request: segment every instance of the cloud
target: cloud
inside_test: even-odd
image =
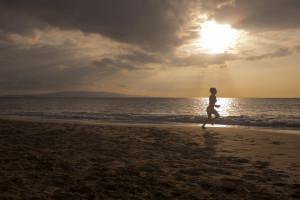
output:
[[[177,34],[189,19],[189,13],[192,2],[176,0],[172,1],[164,0],[149,0],[145,1],[135,0],[128,0],[124,1],[114,0],[88,0],[84,1],[78,0],[47,0],[43,1],[37,0],[29,0],[25,1],[19,0],[12,0],[10,1],[0,1],[1,13],[1,19],[0,23],[1,27],[7,31],[18,33],[28,32],[35,28],[45,28],[46,24],[65,30],[80,30],[86,33],[97,33],[117,41],[138,45],[151,50],[163,49],[176,47],[184,42]]]
[[[300,18],[300,0],[236,0],[221,7],[205,7],[211,10],[212,13],[210,17],[220,22],[232,24],[236,28],[245,30],[251,32],[257,32],[275,30],[293,29],[300,28],[299,18]]]
[[[139,68],[132,64],[124,62],[122,62],[118,60],[113,60],[109,58],[103,58],[103,59],[99,61],[97,60],[93,62],[98,68],[103,69],[111,69],[113,71],[124,70],[128,70],[130,71],[135,70],[139,70]]]
[[[101,70],[90,64],[88,59],[83,57],[79,58],[74,55],[73,52],[63,46],[45,46],[26,48],[19,49],[18,47],[11,44],[0,44],[0,52],[1,56],[0,61],[0,78],[1,82],[0,89],[23,90],[41,90],[67,88],[72,88],[88,84],[92,84],[97,77],[101,77]]]
[[[150,55],[135,50],[127,51],[123,54],[125,46],[117,45],[100,37],[85,36],[79,33],[54,30],[49,30],[48,34],[36,32],[36,35],[29,36],[25,36],[14,34],[5,35],[5,40],[0,41],[0,78],[1,82],[0,89],[5,90],[70,90],[78,88],[86,88],[94,86],[97,82],[98,85],[109,81],[113,76],[117,80],[116,76],[121,76],[127,71],[143,71],[151,69],[145,65]],[[110,54],[105,50],[109,48]],[[73,41],[75,37],[77,41]],[[114,84],[118,84],[116,80]]]
[[[158,53],[148,52],[143,51],[139,50],[134,50],[125,54],[122,54],[118,55],[118,59],[123,60],[127,60],[132,62],[145,63],[164,63],[165,61],[165,59],[163,55]]]
[[[181,88],[176,85],[180,76],[185,76],[180,85],[189,88],[189,77],[206,67],[210,66],[219,67],[216,71],[225,70],[233,61],[240,60],[254,61],[267,58],[284,57],[300,52],[300,47],[294,45],[299,43],[299,2],[291,0],[198,0],[85,0],[0,0],[0,90],[66,90],[82,88],[102,88],[117,92],[125,88],[129,90],[150,90],[154,91],[162,88],[166,91]],[[251,32],[245,34],[233,51],[221,54],[207,54],[201,52],[201,46],[196,44],[200,37],[201,23],[205,21],[205,14],[210,19],[214,19],[218,22],[230,23],[233,27]],[[294,29],[284,32],[285,28]]]
[[[210,54],[202,53],[198,53],[196,54],[192,54],[187,56],[177,57],[179,56],[174,56],[172,60],[170,61],[170,65],[181,67],[206,67],[210,65],[225,65],[226,63],[226,61],[232,61],[237,59],[236,55],[227,53],[221,54]]]
[[[262,54],[263,55],[257,55],[246,57],[246,60],[251,61],[263,59],[267,58],[271,58],[282,57],[288,56],[294,53],[291,50],[287,48],[282,47],[284,48],[279,48],[270,52]]]
[[[297,46],[293,46],[295,47],[293,48],[295,52],[300,52],[300,45],[295,45]]]

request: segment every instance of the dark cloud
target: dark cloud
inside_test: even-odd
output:
[[[17,33],[23,35],[28,35],[32,34],[35,29],[46,29],[49,25],[38,19],[33,18],[27,15],[20,11],[16,10],[12,8],[8,8],[5,4],[11,2],[9,1],[4,1],[0,0],[0,30],[1,30],[7,33]]]
[[[78,58],[74,57],[73,52],[63,46],[43,46],[24,49],[19,49],[18,47],[11,44],[0,44],[0,81],[1,79],[0,89],[23,90],[41,90],[54,89],[58,90],[62,88],[68,89],[93,83],[93,81],[103,78],[101,74],[103,70],[98,68],[91,64],[89,60],[85,58]]]
[[[112,69],[108,71],[114,71],[116,72],[120,70],[128,70],[130,71],[135,70],[139,70],[139,68],[134,65],[134,64],[126,62],[123,62],[119,60],[113,60],[109,58],[103,58],[103,59],[99,61],[97,60],[93,62],[98,68],[105,69]]]
[[[237,58],[235,55],[227,53],[221,54],[214,54],[198,53],[189,55],[185,55],[185,56],[172,53],[166,54],[156,54],[138,51],[134,51],[128,54],[122,54],[113,58],[105,58],[99,61],[94,61],[94,64],[102,68],[112,68],[130,70],[128,71],[137,70],[145,70],[155,68],[146,67],[146,64],[156,64],[168,66],[173,67],[206,67],[210,65],[225,65],[226,61],[236,60]]]
[[[196,54],[192,54],[188,56],[182,57],[173,57],[170,64],[174,66],[183,67],[191,66],[196,67],[206,67],[210,65],[223,65],[227,62],[225,61],[231,61],[237,59],[237,58],[235,55],[227,53],[221,54],[213,54],[200,53]]]
[[[0,28],[6,32],[10,32],[24,34],[28,34],[35,29],[47,29],[47,27],[58,27],[64,30],[80,30],[86,33],[97,33],[114,40],[137,45],[148,51],[161,51],[174,48],[186,42],[199,36],[199,33],[189,29],[193,26],[187,26],[197,15],[207,13],[211,19],[215,19],[220,22],[230,23],[236,28],[252,31],[280,30],[290,28],[299,28],[300,24],[299,20],[300,16],[300,0],[212,0],[208,1],[202,0],[192,0],[188,1],[178,0],[128,0],[124,1],[116,0],[41,0],[0,0]]]
[[[136,50],[129,52],[126,54],[122,54],[118,55],[118,58],[121,60],[128,60],[132,62],[147,63],[163,63],[165,62],[165,58],[161,54],[157,53],[140,51]]]
[[[211,10],[214,12],[210,17],[220,22],[229,23],[233,25],[233,27],[246,30],[250,32],[278,30],[300,28],[300,11],[300,0],[235,0],[234,2],[218,8],[210,6],[205,7]]]
[[[189,2],[177,0],[170,1],[168,0],[148,0],[144,1],[136,0],[128,0],[124,1],[116,0],[62,0],[25,0],[12,0],[8,1],[0,0],[1,14],[1,18],[0,23],[1,27],[7,31],[18,32],[25,32],[38,27],[42,27],[46,24],[66,30],[80,30],[86,33],[98,33],[117,41],[135,44],[153,50],[175,47],[183,43],[182,39],[177,34],[189,18],[191,4],[193,1]]]
[[[289,50],[291,49],[285,48],[282,47],[267,53],[265,53],[261,55],[250,56],[245,59],[251,61],[258,60],[267,58],[282,57],[288,56],[294,53],[292,52],[294,51]]]
[[[295,52],[300,52],[300,45],[297,45],[293,48]]]

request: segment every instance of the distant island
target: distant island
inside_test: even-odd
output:
[[[68,97],[72,98],[81,97],[81,98],[86,97],[105,98],[114,97],[143,97],[145,96],[134,95],[130,95],[118,93],[104,92],[99,92],[81,91],[68,91],[64,92],[60,92],[41,94],[34,94],[16,95],[5,95],[0,97]]]

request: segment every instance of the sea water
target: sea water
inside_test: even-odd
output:
[[[208,98],[55,98],[43,97],[39,98],[33,97],[0,97],[0,118],[29,118],[39,120],[60,120],[58,121],[76,120],[80,122],[119,123],[147,123],[170,124],[179,123],[201,125],[206,118],[206,108],[208,105]],[[215,121],[215,125],[225,125],[255,127],[284,128],[296,129],[300,130],[300,98],[219,98],[217,102],[221,107],[216,109],[220,114],[221,118]]]

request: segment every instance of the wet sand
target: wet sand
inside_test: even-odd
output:
[[[41,122],[31,122],[7,120],[0,120],[0,199],[68,199],[72,200],[81,199],[273,199],[300,199],[300,135],[296,135],[229,128],[208,128],[204,131],[199,127],[157,125],[88,125]]]

